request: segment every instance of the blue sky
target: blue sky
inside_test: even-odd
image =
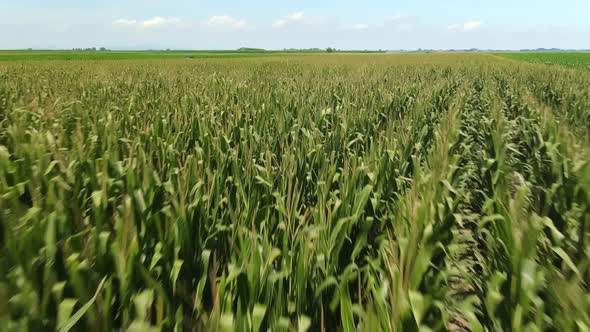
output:
[[[559,1],[539,0],[411,0],[403,1],[367,0],[363,1],[343,0],[252,0],[248,1],[226,0],[208,1],[196,0],[114,0],[92,1],[56,0],[0,0],[0,49],[96,47],[122,48],[232,49],[242,47],[258,47],[272,49],[321,47],[334,47],[342,49],[490,48],[499,49],[512,49],[546,47],[575,48],[590,48],[590,0],[563,0]]]

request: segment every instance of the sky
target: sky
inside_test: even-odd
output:
[[[213,1],[193,0],[113,0],[91,1],[69,0],[0,0],[0,49],[34,48],[38,49],[102,47],[113,49],[234,49],[242,47],[273,49],[298,48],[377,49],[389,50],[412,49],[502,49],[547,48],[590,49],[590,0],[405,0],[217,0]]]

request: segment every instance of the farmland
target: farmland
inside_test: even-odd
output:
[[[274,56],[278,56],[288,53],[270,52],[251,52],[229,51],[48,51],[40,51],[14,50],[12,51],[0,51],[0,62],[7,61],[36,61],[59,60],[65,61],[78,60],[143,60],[152,59],[171,60],[189,58],[196,59],[219,58],[236,58]]]
[[[510,59],[550,65],[559,65],[576,68],[585,69],[590,69],[590,52],[573,52],[569,53],[561,52],[534,52],[530,53],[524,52],[520,52],[516,53],[497,53],[496,55]]]
[[[112,331],[202,331],[424,331],[589,331],[590,319],[590,71],[514,61],[487,54],[323,54],[194,59],[142,59],[107,61],[0,61],[0,330]]]

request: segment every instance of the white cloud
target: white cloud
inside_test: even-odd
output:
[[[369,25],[367,24],[356,24],[351,27],[352,30],[365,30],[369,29]]]
[[[393,16],[388,19],[390,21],[396,21],[400,20],[404,18],[404,16],[402,16],[402,15],[398,13],[399,14],[397,14]]]
[[[142,22],[143,27],[155,27],[179,22],[179,19],[175,18],[154,17],[154,18],[146,20]]]
[[[288,21],[285,19],[281,19],[274,22],[273,21],[272,27],[277,28],[281,28],[287,25]]]
[[[142,21],[138,21],[134,19],[119,19],[114,22],[114,24],[122,26],[133,26],[138,27],[149,28],[158,27],[171,24],[180,22],[181,21],[177,18],[154,17],[154,18],[149,19]]]
[[[400,14],[396,14],[395,16],[388,17],[380,26],[385,28],[391,31],[403,32],[407,32],[423,28],[427,25],[421,17],[415,16],[408,16]]]
[[[119,19],[114,22],[117,25],[129,26],[130,25],[136,25],[137,23],[137,21],[132,19]]]
[[[246,27],[248,23],[244,20],[234,18],[228,15],[219,15],[217,16],[212,16],[207,20],[207,24],[210,26],[223,27],[230,27],[234,29],[241,29]]]
[[[475,30],[481,27],[482,23],[479,21],[471,21],[461,24],[453,24],[448,26],[447,29],[451,31],[470,31]]]
[[[281,28],[286,26],[290,23],[299,22],[303,22],[307,23],[309,21],[307,17],[305,16],[304,12],[298,11],[300,12],[296,12],[290,13],[284,18],[279,19],[274,22],[273,21],[272,27],[277,28]]]
[[[287,15],[287,19],[291,21],[300,21],[304,19],[304,13],[302,12],[294,12],[296,13],[291,13]]]
[[[481,26],[481,22],[477,21],[471,21],[463,24],[463,30],[465,31],[469,31],[477,29]]]

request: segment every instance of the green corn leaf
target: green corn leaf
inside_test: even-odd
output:
[[[176,292],[176,283],[181,270],[184,262],[181,260],[178,259],[174,261],[173,268],[172,268],[170,277],[173,287],[173,291]]]
[[[312,323],[310,318],[306,316],[299,316],[298,321],[298,332],[307,332],[310,328]]]
[[[266,314],[267,307],[265,305],[261,304],[256,304],[253,309],[252,316],[252,328],[253,332],[259,332],[263,321]]]
[[[106,277],[101,280],[93,297],[85,304],[73,315],[66,321],[61,326],[61,328],[58,328],[58,332],[67,332],[73,328],[76,324],[92,306],[96,300],[106,280]]]
[[[57,329],[60,330],[63,328],[70,318],[77,301],[76,299],[64,299],[59,305],[58,309],[57,324]]]

